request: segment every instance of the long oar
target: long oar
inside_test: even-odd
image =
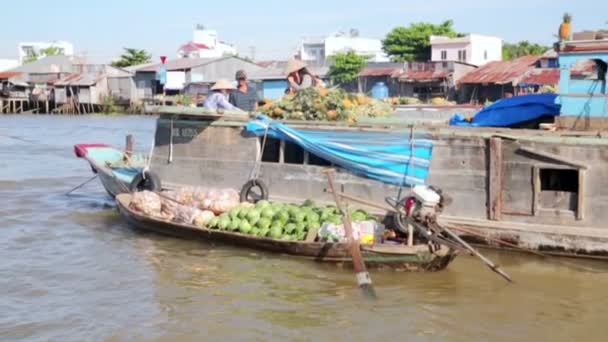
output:
[[[354,239],[350,216],[348,210],[345,210],[342,204],[340,197],[336,194],[335,185],[335,170],[331,169],[324,171],[327,174],[329,186],[331,190],[337,207],[343,214],[343,223],[351,255],[354,271],[355,271],[358,285],[361,289],[366,297],[372,299],[377,298],[374,288],[373,289],[371,278],[367,270],[361,253],[359,241]]]
[[[513,282],[510,276],[500,268],[500,267],[484,256],[462,239],[455,233],[449,229],[444,227],[439,228],[446,233],[451,237],[476,256],[480,259],[493,271],[501,276],[509,282]]]
[[[462,233],[471,235],[479,237],[489,241],[493,242],[515,249],[538,256],[543,258],[547,258],[553,262],[582,271],[596,273],[606,273],[591,268],[569,262],[562,260],[550,255],[537,251],[519,246],[515,244],[505,241],[501,239],[493,238],[489,236],[467,229],[451,225],[451,229],[458,231]]]
[[[94,176],[86,181],[75,187],[66,193],[65,195],[69,195],[73,192],[81,188],[92,181],[98,177],[98,176],[96,173]]]

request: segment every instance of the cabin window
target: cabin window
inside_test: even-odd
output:
[[[304,151],[301,147],[296,144],[291,142],[285,141],[284,154],[284,162],[290,164],[304,164]]]
[[[540,169],[541,191],[558,191],[578,193],[578,170],[558,169]]]
[[[263,152],[262,153],[262,162],[273,162],[278,163],[280,160],[280,140],[275,138],[267,137]],[[264,145],[263,137],[260,138],[260,146]]]
[[[484,50],[484,60],[487,60],[488,58],[488,54],[487,50]]]
[[[305,150],[295,143],[287,141],[282,141],[278,139],[268,137],[266,143],[264,150],[262,153],[262,162],[279,163],[322,166],[332,166],[332,163],[311,153],[306,152]],[[259,137],[260,147],[263,143],[263,137]]]
[[[576,219],[580,220],[583,219],[583,202],[582,194],[580,190],[583,182],[583,171],[576,169],[544,168],[535,168],[535,174],[534,181],[536,182],[535,189],[534,214],[539,214],[539,211],[552,212],[558,214],[570,213],[575,215]]]
[[[447,58],[447,52],[446,50],[442,50],[441,53],[441,60],[446,60]]]
[[[324,166],[330,166],[333,164],[332,163],[311,153],[309,153],[309,158],[308,163],[309,165]]]

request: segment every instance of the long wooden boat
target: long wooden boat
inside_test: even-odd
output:
[[[208,229],[192,225],[172,222],[146,216],[129,208],[131,194],[125,194],[116,195],[116,200],[119,211],[124,218],[135,228],[181,238],[227,243],[259,250],[296,256],[320,262],[349,264],[351,260],[347,244],[343,243],[311,242],[297,241],[285,241],[264,237],[252,236],[234,232]],[[375,244],[362,246],[362,253],[367,266],[377,268],[385,268],[404,271],[437,271],[445,269],[456,256],[456,252],[449,248],[444,246],[432,252],[427,244],[409,246],[403,245]]]

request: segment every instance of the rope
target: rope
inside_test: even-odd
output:
[[[261,167],[263,154],[265,149],[269,127],[269,123],[268,125],[267,123],[262,142],[261,148],[256,158],[252,172],[249,178],[249,180],[253,180],[254,182],[258,178]]]
[[[410,157],[407,164],[407,168],[405,169],[404,174],[403,181],[399,188],[397,196],[397,202],[396,200],[397,204],[402,197],[403,187],[403,186],[407,181],[407,174],[410,169],[412,165],[412,161],[414,158],[414,150],[415,146],[414,137],[414,125],[410,125]],[[411,186],[410,188],[410,193],[411,191]]]

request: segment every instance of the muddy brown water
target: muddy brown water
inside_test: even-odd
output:
[[[123,146],[125,134],[135,134],[138,149],[147,150],[152,140],[154,117],[95,117],[1,116],[0,121],[0,297],[0,341],[200,341],[204,340],[387,341],[605,341],[608,335],[608,262],[578,260],[573,263],[593,270],[583,271],[531,256],[510,253],[486,252],[517,280],[515,284],[507,284],[470,257],[460,256],[447,270],[433,274],[371,272],[379,298],[376,302],[365,301],[354,285],[354,276],[350,271],[293,258],[226,246],[187,241],[134,231],[121,220],[112,202],[97,182],[91,183],[70,197],[63,193],[92,176],[89,167],[73,155],[72,144],[84,142],[104,142]]]

